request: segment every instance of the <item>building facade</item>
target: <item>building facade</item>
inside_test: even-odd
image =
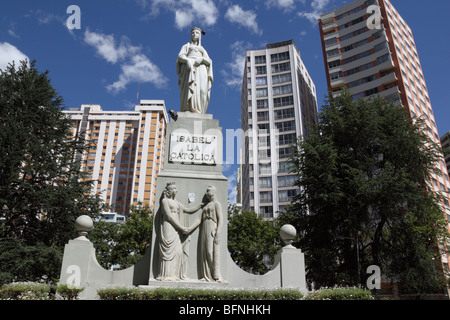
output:
[[[292,145],[299,136],[307,135],[307,124],[317,121],[317,107],[316,88],[301,59],[299,51],[292,40],[278,43],[269,44],[262,50],[247,50],[241,96],[241,122],[244,133],[243,148],[241,158],[239,190],[243,208],[257,212],[267,219],[275,218],[294,198],[300,192],[294,184],[297,177],[290,172],[289,156],[292,150]]]
[[[441,145],[444,151],[446,165],[447,167],[447,172],[450,172],[450,132],[446,132],[441,138]]]
[[[110,212],[126,216],[129,212],[131,206],[141,203],[154,209],[156,198],[156,178],[163,165],[166,126],[168,119],[164,101],[158,100],[141,100],[134,111],[104,111],[100,105],[83,105],[79,108],[64,111],[73,121],[72,134],[76,137],[81,135],[93,146],[88,153],[82,155],[82,170],[86,171],[93,182],[92,193],[98,194],[110,208]]]
[[[398,12],[388,0],[357,0],[331,12],[321,15],[319,22],[329,92],[335,95],[339,94],[343,86],[347,87],[354,99],[363,98],[377,94],[388,101],[400,104],[408,110],[412,118],[421,118],[425,120],[426,125],[425,129],[430,139],[439,145],[440,139],[434,116],[428,91],[412,31]],[[443,160],[436,164],[442,175],[434,175],[428,183],[431,189],[447,196],[450,189],[450,183],[446,164]],[[442,206],[446,212],[448,220],[450,212],[449,200],[443,200]],[[442,254],[443,266],[448,270],[448,255]]]

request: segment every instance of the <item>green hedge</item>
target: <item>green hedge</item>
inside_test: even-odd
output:
[[[305,299],[308,300],[372,300],[374,299],[370,291],[360,288],[342,288],[336,287],[338,288],[326,288],[315,291],[309,292]]]
[[[51,286],[46,284],[30,282],[19,282],[15,283],[9,284],[3,286],[0,290],[0,299],[5,300],[51,300]]]
[[[297,290],[292,289],[258,290],[234,290],[230,289],[226,290],[201,289],[179,288],[167,288],[141,289],[133,287],[112,287],[98,290],[98,294],[101,300],[374,300],[369,290],[354,288],[343,288],[325,289],[311,292],[306,295]]]
[[[303,298],[303,294],[297,290],[285,290],[281,289],[273,290],[225,290],[203,289],[181,288],[166,288],[142,289],[131,287],[112,287],[98,290],[98,294],[101,300],[299,300]]]
[[[77,288],[72,288],[66,285],[53,286],[45,283],[27,282],[17,282],[2,286],[0,289],[0,300],[57,300],[55,299],[63,300],[76,300],[83,289]]]
[[[101,300],[206,300],[313,300],[372,300],[374,299],[370,291],[359,288],[327,288],[302,294],[299,290],[291,289],[275,289],[271,290],[265,289],[225,289],[227,290],[215,289],[183,288],[166,288],[144,289],[133,287],[109,287],[98,290],[98,295]],[[76,300],[83,289],[71,288],[66,285],[52,286],[48,284],[28,282],[20,282],[2,286],[0,290],[0,300],[53,300],[57,299],[72,300]]]

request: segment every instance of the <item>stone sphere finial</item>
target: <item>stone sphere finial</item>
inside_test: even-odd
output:
[[[283,225],[280,230],[280,236],[284,243],[285,243],[285,247],[293,247],[292,244],[297,234],[295,227],[289,224],[285,224],[287,225]]]
[[[92,230],[93,226],[93,222],[92,218],[86,215],[81,215],[83,216],[78,217],[75,222],[75,227],[78,232],[79,236],[76,240],[87,240],[86,235]]]

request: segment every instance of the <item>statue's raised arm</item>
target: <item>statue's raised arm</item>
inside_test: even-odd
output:
[[[212,61],[209,57],[208,54],[201,44],[201,38],[204,33],[200,28],[193,28],[191,31],[191,41],[182,47],[178,56],[176,69],[178,77],[178,83],[180,91],[180,111],[202,114],[206,114],[210,100],[210,94],[213,81],[213,74]]]

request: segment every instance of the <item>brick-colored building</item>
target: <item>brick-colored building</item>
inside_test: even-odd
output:
[[[63,112],[73,120],[73,127],[72,132],[74,136],[84,135],[85,139],[94,146],[89,153],[82,155],[83,169],[89,173],[89,177],[93,180],[92,192],[100,194],[105,203],[111,207],[111,211],[123,215],[127,215],[131,205],[135,205],[140,202],[154,210],[156,198],[156,178],[163,165],[165,146],[165,134],[168,118],[164,101],[158,100],[141,100],[134,111],[104,111],[100,105],[83,105],[79,108],[72,108]]]

